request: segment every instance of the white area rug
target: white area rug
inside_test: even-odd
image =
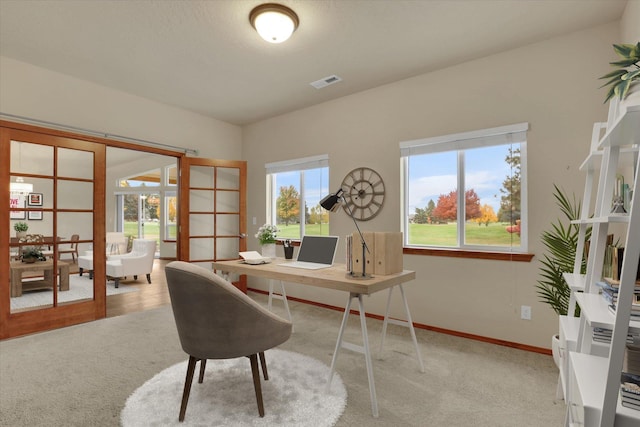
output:
[[[197,383],[200,364],[197,364],[184,422],[179,424],[178,418],[187,367],[187,360],[162,371],[139,388],[129,397],[121,414],[121,422],[124,427],[155,426],[299,426],[319,427],[334,425],[345,409],[347,392],[341,379],[335,372],[330,391],[325,391],[330,367],[317,360],[298,353],[275,349],[265,351],[269,380],[265,381],[260,370],[265,413],[263,418],[259,417],[253,384],[249,359],[245,357],[227,360],[208,360],[203,384]]]
[[[69,291],[58,291],[58,302],[60,303],[93,298],[93,280],[89,279],[89,275],[80,276],[72,273],[69,277]],[[36,290],[23,292],[22,296],[10,298],[11,310],[53,305],[53,291],[48,288],[43,290]],[[131,287],[120,284],[119,288],[115,288],[114,281],[108,281],[106,285],[107,296],[124,293],[133,292],[139,290],[135,287]]]

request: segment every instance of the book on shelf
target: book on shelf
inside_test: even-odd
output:
[[[621,372],[621,384],[620,388],[621,402],[623,406],[638,410],[640,410],[640,375],[636,375],[626,372]]]
[[[632,308],[630,315],[632,320],[640,320],[640,307],[636,308],[635,304]],[[609,311],[614,315],[616,315],[616,304],[611,303],[608,306]]]
[[[611,329],[601,328],[593,328],[592,339],[597,342],[610,343],[611,341],[613,331]],[[627,344],[633,344],[635,335],[629,332],[628,332],[626,340]]]
[[[600,284],[599,286],[605,285],[612,289],[617,290],[619,289],[620,282],[618,279],[614,279],[610,277],[605,277],[604,276],[603,281],[596,282],[596,284]],[[635,285],[635,289],[640,289],[640,280],[636,280]]]

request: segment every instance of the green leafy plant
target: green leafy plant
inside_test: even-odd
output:
[[[276,238],[279,230],[275,225],[265,224],[259,228],[255,236],[259,241],[261,245],[273,243],[276,243]]]
[[[28,229],[28,224],[25,222],[20,221],[20,222],[15,223],[13,229],[17,232],[26,232]]]
[[[39,246],[25,246],[22,251],[22,258],[23,260],[30,259],[35,259],[41,261],[42,261],[46,260]]]
[[[615,52],[623,59],[609,63],[613,66],[618,68],[617,69],[599,78],[602,79],[611,79],[600,87],[610,86],[609,90],[605,99],[605,103],[615,96],[622,100],[626,97],[632,84],[637,83],[640,79],[640,41],[636,44],[613,44]]]
[[[536,283],[537,292],[542,302],[546,303],[559,315],[567,315],[570,294],[570,289],[563,276],[564,273],[573,271],[579,232],[579,225],[570,222],[579,218],[582,204],[576,200],[575,195],[570,199],[558,186],[554,184],[554,197],[559,208],[564,217],[551,224],[551,229],[542,233],[541,240],[547,250],[541,261],[540,273],[541,279]],[[585,241],[589,241],[591,234],[591,226],[586,230]],[[581,273],[586,272],[586,261],[583,256],[581,268]],[[579,309],[577,305],[575,315],[579,316]]]

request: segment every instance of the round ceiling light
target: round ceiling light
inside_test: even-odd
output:
[[[281,43],[287,40],[296,29],[298,27],[299,21],[297,14],[289,8],[280,4],[270,3],[266,3],[256,7],[250,12],[249,19],[252,25],[263,39],[271,43]]]

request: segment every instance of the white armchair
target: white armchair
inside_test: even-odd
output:
[[[149,284],[151,283],[151,273],[153,269],[154,257],[156,249],[156,240],[134,239],[133,244],[132,251],[126,254],[120,255],[110,255],[107,260],[106,265],[106,270],[107,276],[113,278],[115,282],[115,287],[118,288],[120,279],[129,276],[133,276],[136,281],[138,276],[145,273]]]

